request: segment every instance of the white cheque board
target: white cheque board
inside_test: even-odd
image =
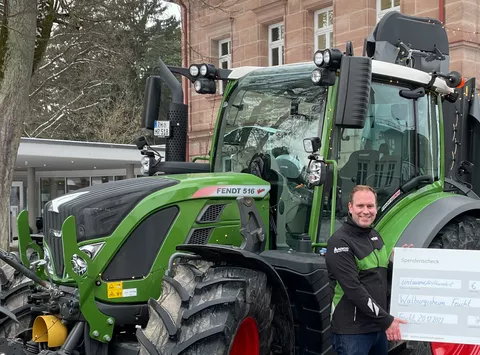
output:
[[[430,249],[410,248],[395,248],[390,314],[406,320],[409,324],[401,325],[402,339],[406,340],[468,344],[480,344],[480,251]]]

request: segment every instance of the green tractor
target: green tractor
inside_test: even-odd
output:
[[[431,19],[412,17],[393,12],[384,16],[366,42],[363,56],[355,56],[350,41],[344,51],[329,49],[315,53],[314,62],[263,68],[218,69],[208,63],[187,68],[168,67],[160,60],[157,75],[149,78],[146,89],[144,117],[145,127],[166,138],[165,158],[150,147],[144,138],[136,142],[143,156],[141,166],[147,176],[89,187],[50,201],[44,208],[44,239],[40,246],[30,236],[26,211],[18,217],[20,264],[10,253],[0,253],[0,258],[33,281],[27,303],[16,309],[4,304],[0,327],[6,335],[0,339],[0,354],[83,354],[146,355],[333,354],[329,336],[331,300],[324,255],[328,239],[346,218],[349,191],[357,184],[371,185],[378,193],[378,216],[374,226],[383,236],[389,251],[397,245],[410,244],[425,248],[480,249],[479,159],[477,148],[480,116],[474,77],[465,82],[457,72],[449,72],[449,50],[447,36],[440,22]],[[175,73],[189,78],[198,94],[215,94],[217,84],[226,85],[207,163],[186,162],[187,107],[183,102],[183,92]],[[472,354],[480,350],[474,345],[401,342],[391,344],[390,354]],[[166,120],[158,120],[161,86],[166,83],[172,95]],[[30,248],[40,255],[34,261],[28,257]]]

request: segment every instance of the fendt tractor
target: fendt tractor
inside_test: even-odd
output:
[[[188,68],[168,67],[160,60],[155,74],[148,78],[145,92],[144,127],[167,139],[164,157],[143,138],[137,141],[145,177],[92,186],[52,200],[44,207],[42,242],[31,239],[26,210],[18,216],[19,254],[0,252],[0,258],[15,270],[14,276],[3,275],[0,354],[226,355],[275,354],[334,354],[329,340],[331,308],[325,256],[329,236],[341,226],[348,212],[349,193],[356,184],[372,185],[378,193],[378,214],[374,226],[383,235],[388,253],[396,246],[411,244],[418,248],[480,249],[480,130],[480,117],[475,78],[465,80],[458,72],[450,71],[448,37],[441,23],[435,19],[412,17],[393,12],[386,14],[365,41],[363,55],[354,55],[352,43],[347,41],[345,50],[327,49],[316,51],[313,63],[299,63],[265,68],[249,67],[221,69],[209,64],[192,65]],[[218,84],[225,87],[207,162],[186,161],[187,110],[180,80],[182,76],[188,79],[198,94],[216,94]],[[471,345],[403,341],[390,343],[389,354],[479,354],[480,347]],[[167,117],[159,118],[161,91],[165,84],[170,92]]]

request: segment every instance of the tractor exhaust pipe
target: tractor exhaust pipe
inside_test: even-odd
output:
[[[186,157],[188,114],[188,106],[184,104],[184,95],[182,87],[180,83],[163,61],[159,58],[156,69],[159,74],[158,76],[150,76],[147,80],[145,92],[143,115],[142,119],[144,123],[144,127],[151,130],[155,129],[155,121],[159,119],[159,113],[161,101],[161,85],[163,81],[170,90],[172,98],[168,111],[166,119],[170,124],[170,136],[166,138],[165,157],[165,161],[179,161],[184,162]]]

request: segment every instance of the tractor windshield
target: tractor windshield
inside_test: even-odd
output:
[[[294,240],[301,234],[307,232],[313,195],[313,191],[303,186],[305,172],[309,162],[308,156],[303,147],[303,139],[321,135],[322,124],[328,89],[312,85],[311,79],[312,65],[304,64],[264,69],[252,72],[240,80],[227,99],[223,109],[221,124],[217,139],[215,154],[215,172],[240,172],[257,174],[272,184],[271,201],[277,238],[277,247],[286,247],[289,239]]]

